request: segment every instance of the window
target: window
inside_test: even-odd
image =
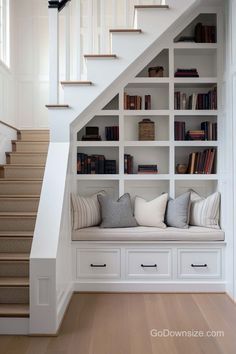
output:
[[[9,0],[0,0],[0,60],[9,67],[10,62],[9,43],[9,36],[10,32],[9,25]]]

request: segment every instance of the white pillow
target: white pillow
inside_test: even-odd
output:
[[[107,194],[103,191],[100,192],[95,194],[89,197],[83,197],[72,193],[73,218],[73,226],[74,230],[80,229],[88,227],[95,226],[99,225],[101,222],[101,218],[100,207],[97,196],[100,194]]]
[[[169,194],[165,193],[151,201],[147,201],[144,199],[140,197],[136,197],[135,200],[135,217],[136,219],[138,224],[142,226],[146,226],[162,228],[166,228],[164,221],[166,207],[168,198],[168,195]]]
[[[196,193],[195,191],[191,191],[190,202],[191,203],[190,210],[190,225],[195,226],[199,226],[211,228],[218,229],[220,228],[219,223],[220,197],[220,193],[216,192],[206,198],[203,198]]]

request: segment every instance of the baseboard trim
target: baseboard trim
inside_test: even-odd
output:
[[[0,334],[3,335],[28,335],[29,333],[29,318],[9,318],[4,317],[0,318]]]
[[[173,293],[188,293],[192,292],[197,293],[203,293],[207,292],[218,293],[216,292],[224,293],[226,287],[224,282],[214,282],[210,283],[196,282],[193,283],[187,282],[155,283],[150,283],[128,282],[112,282],[108,283],[104,282],[74,282],[74,292],[135,292],[142,293],[146,292],[151,293],[166,293],[164,292]]]

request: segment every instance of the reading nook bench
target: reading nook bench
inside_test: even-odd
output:
[[[199,291],[208,292],[219,292],[225,290],[224,273],[224,252],[225,246],[223,230],[192,226],[187,229],[180,229],[169,227],[165,229],[138,226],[129,228],[104,229],[97,227],[90,227],[78,230],[72,232],[74,278],[76,291],[122,291],[127,292],[131,291],[174,292],[178,291],[189,292]]]
[[[147,242],[152,241],[185,241],[189,242],[194,241],[224,241],[224,232],[219,229],[212,229],[203,227],[191,226],[186,229],[180,229],[172,227],[168,227],[164,229],[157,228],[153,227],[149,227],[137,226],[139,227],[123,228],[116,228],[112,229],[110,228],[90,227],[73,231],[72,238],[75,241],[143,241]]]

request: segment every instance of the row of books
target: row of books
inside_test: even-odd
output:
[[[158,170],[157,165],[138,165],[138,174],[157,174],[158,172]]]
[[[201,123],[201,128],[205,133],[205,140],[217,140],[218,136],[217,137],[217,132],[218,128],[217,127],[217,123],[215,123],[208,121],[206,121]]]
[[[190,174],[210,174],[214,173],[215,165],[216,149],[214,148],[209,148],[211,149],[207,149],[202,152],[194,152],[189,155],[188,172]]]
[[[174,103],[176,111],[177,110],[216,110],[217,108],[217,92],[216,88],[215,88],[205,93],[194,93],[188,97],[186,93],[184,93],[179,91],[175,92],[174,99]]]
[[[178,68],[175,73],[175,77],[177,78],[180,77],[178,78],[185,77],[199,77],[199,75],[197,69],[194,68],[190,69],[184,69],[184,68],[182,69]]]
[[[189,130],[186,134],[186,126],[184,121],[175,121],[174,127],[175,139],[176,141],[189,140],[206,140],[208,141],[217,140],[217,123],[215,123],[208,121],[202,122],[199,130]]]
[[[142,106],[142,97],[140,96],[134,95],[132,96],[125,93],[124,96],[124,109],[127,110],[139,110],[143,109]],[[151,108],[151,95],[145,95],[144,100],[144,109],[146,110],[150,110]]]
[[[82,153],[78,153],[77,156],[77,174],[116,174],[116,160],[107,160],[104,155],[89,155]]]
[[[124,173],[127,174],[133,174],[133,156],[129,154],[124,154]]]
[[[112,126],[110,127],[105,127],[105,137],[107,141],[118,141],[119,139],[119,126]]]
[[[198,23],[195,27],[195,42],[198,43],[216,43],[216,26],[210,26],[201,24],[203,23]]]

